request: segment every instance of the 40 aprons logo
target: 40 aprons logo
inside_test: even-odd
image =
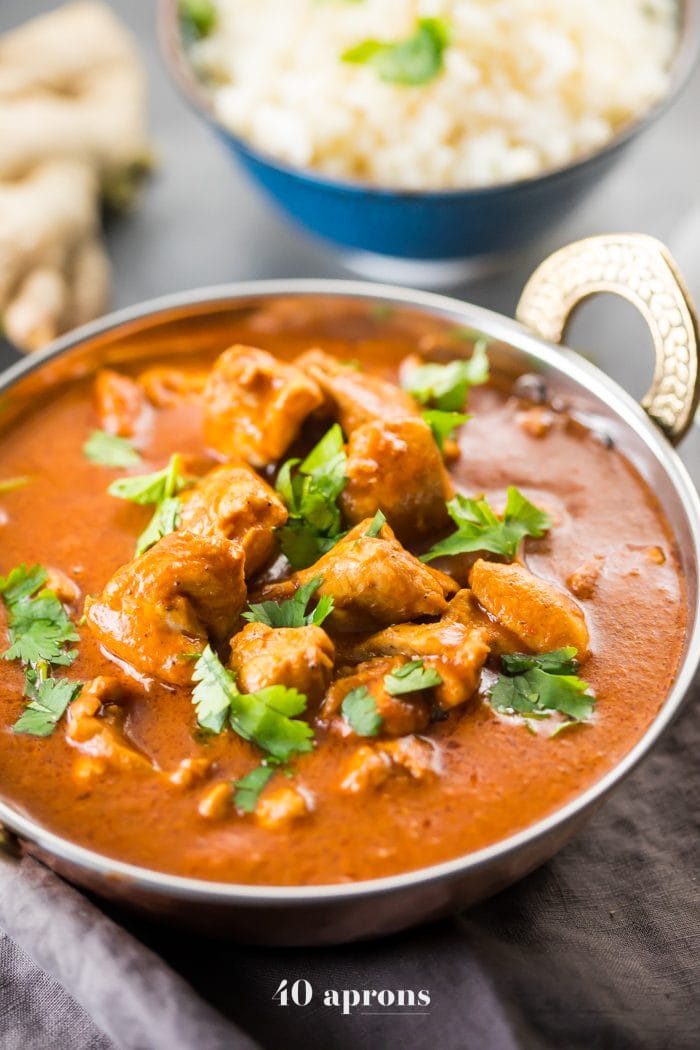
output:
[[[366,1014],[428,1014],[431,1001],[430,991],[426,989],[415,990],[409,989],[366,989],[325,989],[319,994],[322,1005],[326,1007],[340,1009],[342,1014],[348,1015],[354,1010]],[[285,978],[280,983],[272,998],[281,1006],[307,1007],[313,1002],[317,994],[310,981],[306,979],[298,979],[291,982]]]

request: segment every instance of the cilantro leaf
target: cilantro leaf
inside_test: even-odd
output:
[[[452,361],[447,364],[428,364],[417,367],[407,375],[403,382],[403,386],[420,404],[429,405],[444,412],[461,412],[466,402],[470,387],[487,383],[489,376],[489,364],[485,341],[481,340],[475,344],[471,358],[467,360],[460,359]]]
[[[246,813],[251,813],[255,811],[261,792],[275,773],[275,769],[262,764],[234,783],[234,805],[239,812]]]
[[[210,0],[179,0],[179,16],[184,26],[195,39],[199,39],[209,35],[215,29],[218,19],[218,13],[215,4]]]
[[[429,409],[422,412],[422,417],[431,428],[435,440],[440,450],[444,450],[445,441],[451,438],[458,427],[466,423],[472,417],[468,414],[457,412],[450,412],[439,409]]]
[[[268,601],[248,605],[250,611],[242,614],[244,619],[250,622],[260,622],[272,628],[298,628],[312,625],[321,626],[324,621],[333,609],[333,596],[323,596],[311,613],[306,613],[307,605],[314,593],[323,582],[323,576],[318,576],[299,587],[293,598],[279,603]]]
[[[23,564],[10,572],[6,578],[0,578],[0,590],[8,612],[8,629],[10,646],[1,656],[7,660],[19,659],[25,665],[37,664],[41,661],[62,665],[70,664],[78,654],[75,650],[65,650],[66,643],[79,640],[79,635],[61,603],[52,591],[44,587],[47,577],[46,569],[38,565],[28,568]]]
[[[7,606],[10,607],[21,599],[32,595],[44,585],[47,579],[47,572],[41,565],[37,564],[29,568],[24,563],[10,571],[7,577],[0,577],[0,592]]]
[[[422,659],[416,659],[399,667],[384,677],[384,685],[388,693],[393,696],[397,696],[434,687],[440,685],[443,680],[439,673],[434,669],[425,667]]]
[[[131,442],[123,437],[102,431],[97,430],[92,432],[82,447],[83,454],[91,462],[97,465],[116,468],[126,468],[138,465],[141,461],[141,457]]]
[[[443,18],[421,18],[413,35],[399,42],[384,42],[372,39],[366,40],[344,52],[341,57],[344,62],[371,65],[381,80],[391,83],[412,86],[428,83],[443,71],[443,53],[449,42],[449,26]]]
[[[182,457],[178,454],[174,454],[170,459],[166,467],[159,471],[144,475],[133,475],[115,480],[108,488],[108,492],[115,497],[142,505],[157,504],[168,498],[174,497],[187,486],[188,482],[182,472]]]
[[[156,508],[150,521],[137,540],[135,554],[140,556],[164,536],[176,530],[180,522],[181,503],[176,496],[191,483],[182,471],[182,457],[175,453],[170,459],[166,467],[159,471],[145,475],[136,475],[118,479],[109,486],[108,491],[112,496],[142,505],[156,504]]]
[[[278,530],[281,549],[294,569],[306,568],[333,546],[343,535],[341,514],[337,501],[346,484],[346,456],[342,431],[338,424],[334,424],[303,461],[292,459],[285,462],[279,471],[276,486],[289,511],[289,521]]]
[[[551,528],[552,522],[549,515],[528,501],[518,489],[511,485],[508,490],[507,502],[502,521],[496,514],[485,499],[471,499],[459,494],[447,504],[448,513],[457,526],[457,531],[432,547],[421,559],[427,562],[442,556],[448,556],[467,552],[486,551],[511,558],[515,557],[519,544],[526,536],[541,537]]]
[[[83,683],[64,679],[47,679],[42,680],[33,688],[30,702],[12,728],[14,733],[45,737],[51,734],[68,706],[81,690]]]
[[[502,657],[503,672],[490,692],[489,699],[492,707],[498,711],[536,717],[549,716],[557,711],[575,722],[587,721],[592,715],[596,700],[595,696],[591,693],[589,684],[573,673],[577,669],[576,650],[571,647],[536,656],[517,654]]]
[[[180,524],[181,510],[180,500],[176,497],[168,497],[157,504],[156,509],[147,527],[138,537],[136,547],[136,556],[141,555],[163,537],[175,531]]]
[[[197,684],[192,696],[200,726],[216,733],[220,733],[228,722],[235,732],[244,739],[250,741],[280,761],[286,761],[294,754],[312,751],[313,729],[304,721],[293,718],[305,710],[307,698],[296,690],[280,685],[274,685],[250,694],[243,694],[237,691],[234,674],[224,667],[208,645],[195,664],[192,678]]]
[[[365,534],[365,536],[374,538],[378,536],[386,522],[386,517],[382,511],[378,509],[372,521]]]
[[[378,734],[383,724],[383,719],[378,710],[376,701],[364,685],[350,691],[345,697],[341,706],[342,715],[357,735],[363,737],[372,737]]]
[[[528,671],[534,668],[538,668],[551,674],[560,675],[575,674],[578,669],[577,651],[575,647],[567,647],[537,655],[521,654],[505,654],[500,658],[504,671],[510,675],[517,675]]]

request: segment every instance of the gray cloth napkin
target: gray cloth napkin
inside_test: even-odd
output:
[[[692,1050],[700,1046],[700,711],[697,685],[680,718],[636,774],[621,787],[588,827],[551,862],[513,888],[458,917],[374,943],[313,950],[244,948],[146,924],[127,915],[110,915],[33,861],[0,866],[0,926],[10,935],[0,942],[0,1046],[5,1050],[161,1050],[247,1050],[257,1045],[268,1050],[384,1050],[404,1046],[413,1050]],[[426,1016],[367,1015],[355,1010],[348,1017],[320,1002],[323,989],[430,989],[432,1000]],[[280,1007],[272,997],[282,978],[309,980],[317,994],[309,1007]]]

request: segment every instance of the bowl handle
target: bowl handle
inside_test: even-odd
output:
[[[529,280],[522,294],[516,313],[517,319],[544,339],[554,343],[561,343],[573,312],[581,301],[594,294],[608,292],[622,296],[634,305],[645,318],[652,334],[656,356],[656,367],[651,387],[641,404],[674,445],[680,442],[692,423],[700,396],[700,380],[698,362],[698,316],[675,262],[663,244],[651,237],[639,234],[621,234],[591,237],[574,243],[554,253],[542,263]]]

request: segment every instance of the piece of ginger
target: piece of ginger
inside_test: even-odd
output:
[[[110,296],[110,268],[101,237],[101,201],[124,207],[133,202],[138,184],[150,165],[146,121],[146,84],[144,71],[132,37],[102,0],[77,0],[30,21],[0,38],[0,308],[5,336],[23,350],[36,350],[58,335],[105,312]]]

